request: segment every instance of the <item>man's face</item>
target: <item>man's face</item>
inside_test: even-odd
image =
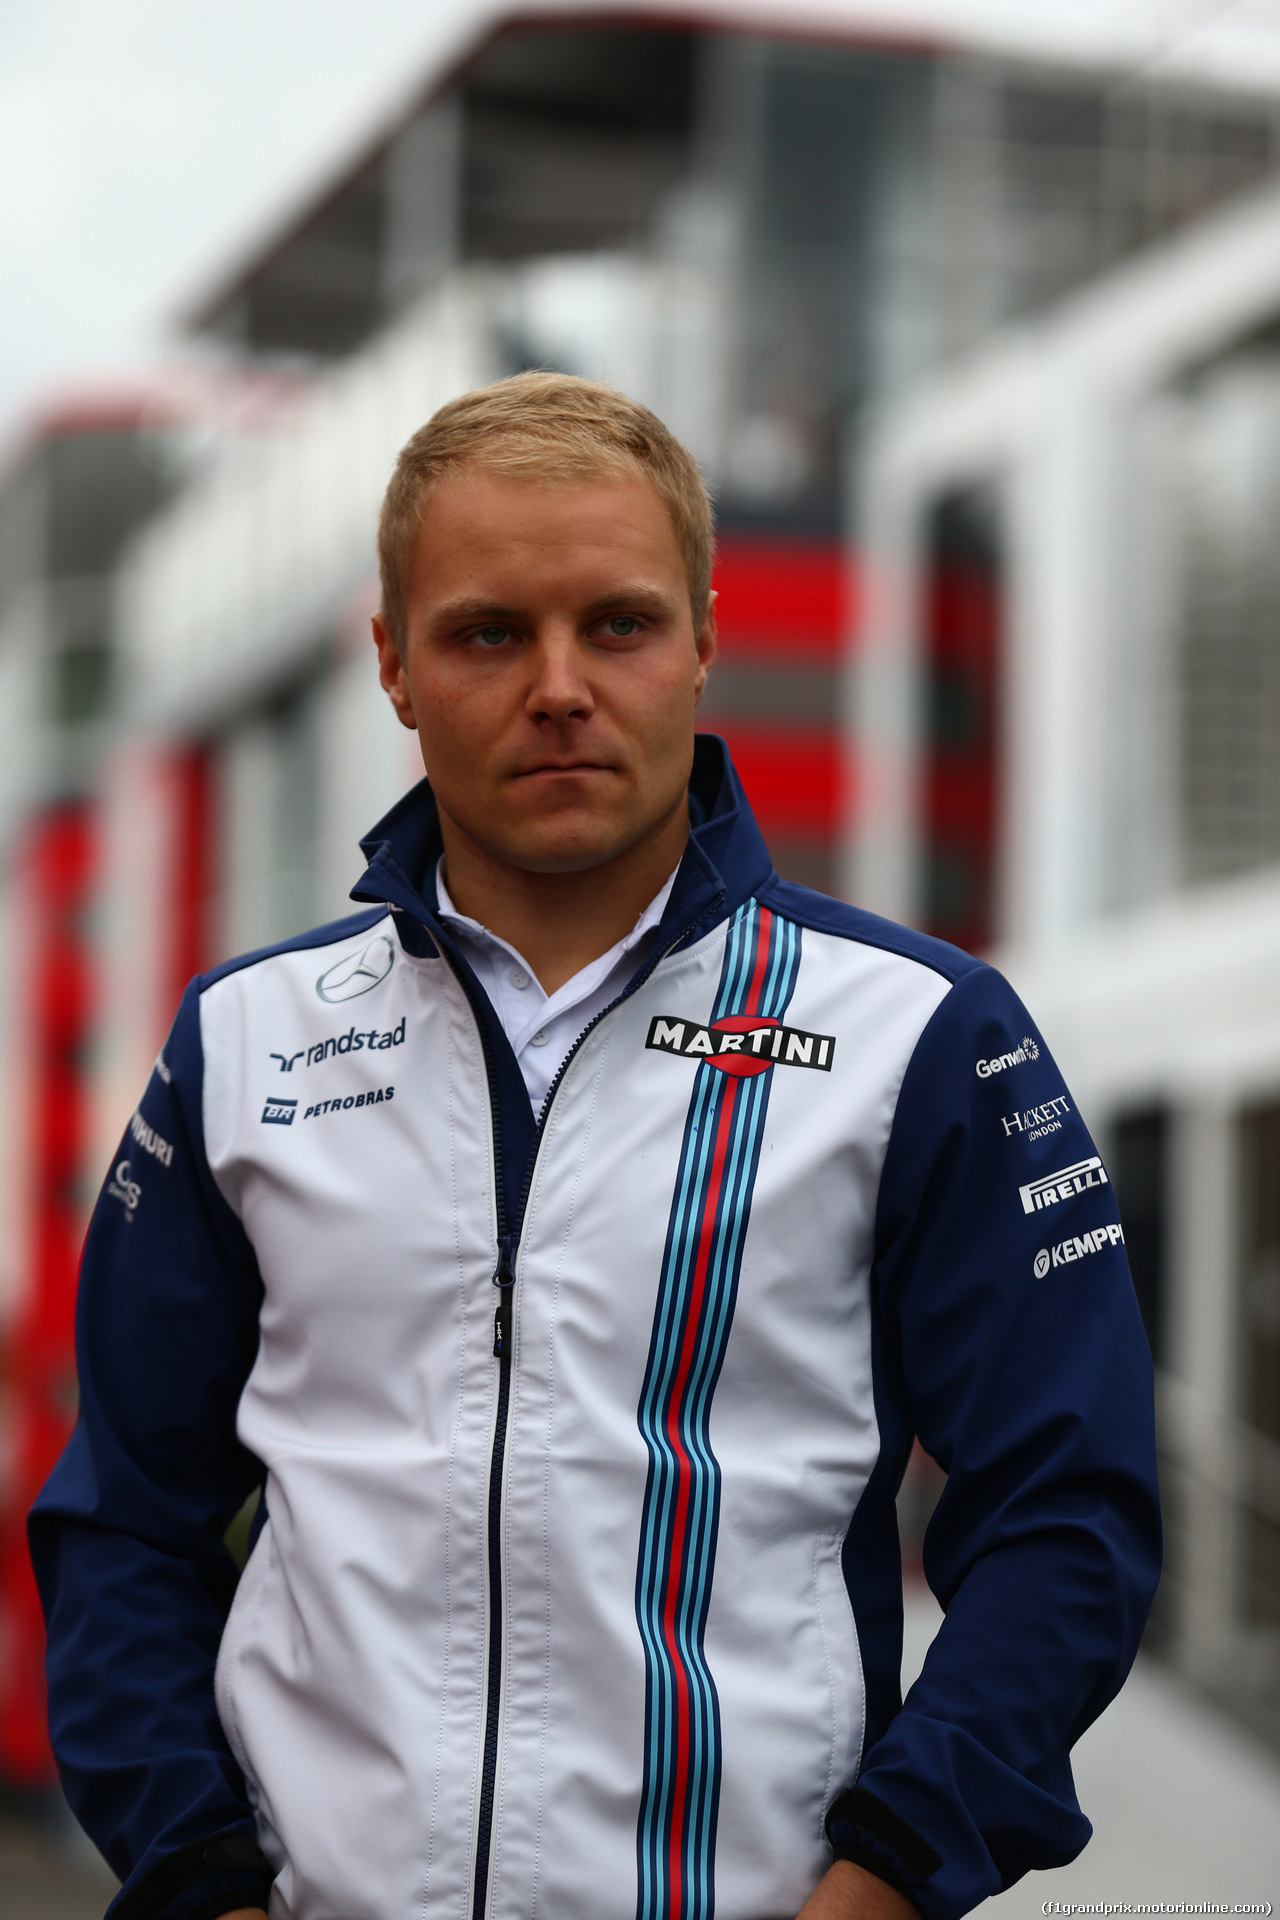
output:
[[[637,477],[604,477],[579,483],[513,482],[472,469],[445,478],[428,498],[407,583],[404,660],[380,621],[374,621],[382,681],[402,722],[418,731],[424,763],[443,816],[493,857],[528,872],[565,873],[601,866],[659,831],[683,808],[692,759],[694,710],[716,651],[712,610],[695,630],[684,563],[666,510],[651,484]]]

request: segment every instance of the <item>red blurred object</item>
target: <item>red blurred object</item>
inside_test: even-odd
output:
[[[926,929],[970,951],[981,952],[993,940],[998,788],[998,697],[1003,600],[999,551],[985,528],[960,522],[939,528],[929,577],[926,636],[929,702],[924,804],[928,867]]]
[[[856,598],[855,581],[846,551],[834,541],[756,535],[723,537],[717,549],[712,583],[718,595],[716,610],[721,642],[729,659],[749,655],[772,655],[781,659],[836,660],[853,622]]]
[[[840,743],[835,731],[723,722],[717,728],[723,735],[764,836],[822,841],[835,839],[844,804],[843,783],[845,778]]]
[[[171,1021],[189,979],[209,964],[211,941],[210,914],[213,885],[212,757],[208,746],[198,743],[179,752],[173,764],[174,829],[172,884],[172,917],[169,929],[171,955],[167,1015]]]
[[[777,535],[731,534],[719,542],[713,579],[718,594],[717,615],[723,660],[777,671],[835,669],[855,618],[856,583],[847,552],[835,541]],[[830,713],[822,720],[716,719],[713,729],[724,734],[762,830],[769,841],[834,847],[846,809],[848,772],[839,735],[833,680]]]
[[[74,1305],[84,1214],[80,1190],[88,1123],[85,1059],[92,1015],[92,974],[86,920],[96,861],[95,823],[90,804],[77,800],[52,808],[33,822],[19,863],[18,892],[28,932],[23,1004],[28,1010],[26,1112],[30,1115],[26,1289],[10,1332],[4,1368],[11,1448],[0,1522],[0,1777],[26,1790],[54,1785],[56,1777],[46,1731],[43,1622],[26,1546],[25,1514],[65,1443],[75,1418]]]

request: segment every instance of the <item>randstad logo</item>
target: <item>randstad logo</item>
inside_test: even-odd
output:
[[[796,1066],[831,1072],[836,1038],[786,1027],[773,1018],[759,1015],[726,1015],[707,1026],[671,1017],[657,1016],[651,1021],[645,1048],[701,1060],[734,1077],[753,1077],[775,1065]]]
[[[320,998],[329,1003],[342,1003],[370,991],[384,980],[392,969],[395,957],[393,941],[386,935],[381,934],[374,937],[360,952],[344,957],[321,974],[316,981],[316,990]]]
[[[976,1074],[981,1078],[991,1077],[1011,1068],[1036,1061],[1040,1056],[1039,1046],[1031,1036],[1024,1036],[1015,1050],[987,1059],[979,1059],[976,1063]]]
[[[268,1056],[277,1062],[282,1073],[292,1072],[298,1061],[304,1059],[307,1068],[330,1058],[364,1051],[384,1050],[402,1045],[406,1036],[406,1020],[404,1016],[394,1029],[382,1031],[375,1029],[364,1031],[351,1028],[343,1035],[333,1036],[290,1054],[273,1051]]]

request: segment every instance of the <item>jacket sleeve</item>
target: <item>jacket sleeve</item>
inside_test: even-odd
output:
[[[214,1666],[237,1575],[222,1534],[263,1473],[234,1433],[239,1398],[256,1353],[261,1286],[251,1245],[210,1176],[201,1126],[203,1066],[197,981],[189,988],[143,1098],[126,1132],[93,1214],[82,1260],[76,1326],[80,1403],[78,1425],[29,1517],[31,1551],[46,1617],[50,1731],[72,1810],[125,1884],[109,1911],[113,1920],[203,1920],[241,1905],[266,1904],[273,1873],[258,1848],[244,1782],[214,1709]]]
[[[1152,1365],[1130,1278],[1114,1191],[1072,1098],[1024,1008],[1001,977],[983,966],[962,977],[923,1033],[903,1081],[882,1177],[872,1284],[882,1426],[914,1434],[949,1476],[924,1540],[925,1573],[946,1618],[904,1706],[873,1725],[856,1787],[833,1806],[827,1829],[838,1854],[860,1861],[904,1890],[931,1920],[952,1920],[1032,1870],[1072,1860],[1092,1833],[1075,1797],[1068,1750],[1119,1690],[1134,1658],[1159,1574],[1161,1543],[1155,1461]]]

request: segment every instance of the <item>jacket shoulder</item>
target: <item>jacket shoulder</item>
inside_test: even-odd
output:
[[[942,940],[891,921],[810,888],[775,877],[757,894],[767,905],[806,928],[898,955],[932,970],[953,984],[970,974],[988,971],[987,965],[970,954]]]
[[[380,905],[369,910],[326,923],[284,940],[231,958],[197,976],[195,984],[201,994],[227,977],[283,955],[336,945],[370,931],[389,917],[387,906]]]

